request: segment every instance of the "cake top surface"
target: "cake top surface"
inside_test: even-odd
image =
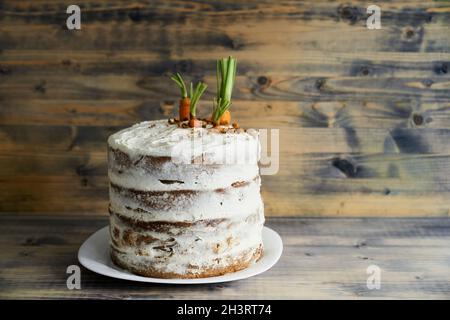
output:
[[[126,153],[131,157],[145,155],[159,157],[168,157],[182,159],[190,161],[196,158],[205,156],[215,163],[219,160],[223,161],[226,158],[232,158],[231,162],[236,163],[257,163],[260,156],[260,152],[259,131],[254,129],[243,130],[241,129],[235,130],[231,126],[223,128],[222,132],[213,128],[184,128],[180,127],[176,124],[172,124],[165,120],[157,120],[153,121],[146,121],[139,123],[115,133],[108,138],[108,143],[110,147]]]

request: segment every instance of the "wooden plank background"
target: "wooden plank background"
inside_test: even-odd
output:
[[[70,31],[65,28],[66,7],[74,1],[38,0],[40,1],[0,1],[0,212],[107,213],[106,140],[109,134],[138,121],[175,116],[178,91],[167,77],[176,70],[195,79],[203,79],[214,89],[215,58],[234,55],[239,61],[233,116],[244,127],[280,128],[280,172],[276,175],[263,177],[263,192],[267,215],[348,216],[449,216],[450,206],[450,3],[446,1],[349,1],[244,1],[239,4],[231,1],[104,1],[76,0],[82,11],[82,31]],[[381,6],[382,30],[368,30],[365,26],[369,3]],[[203,112],[210,111],[211,90],[198,108]]]

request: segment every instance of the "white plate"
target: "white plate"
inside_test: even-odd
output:
[[[243,279],[265,272],[273,266],[279,259],[282,253],[283,247],[281,237],[274,231],[264,226],[262,234],[264,249],[264,254],[258,261],[246,269],[236,272],[220,276],[195,279],[166,279],[146,277],[135,275],[114,265],[110,259],[109,250],[109,234],[108,227],[104,227],[93,234],[83,243],[79,250],[78,255],[79,262],[88,269],[99,274],[115,278],[135,281],[156,283],[177,284],[200,284],[225,282]]]

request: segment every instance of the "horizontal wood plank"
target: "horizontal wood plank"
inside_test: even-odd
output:
[[[375,79],[364,77],[338,77],[334,78],[291,76],[274,76],[266,79],[268,85],[260,85],[257,78],[237,76],[235,96],[237,100],[282,101],[329,101],[333,99],[365,101],[388,101],[399,102],[406,99],[413,102],[415,98],[425,102],[448,103],[450,96],[450,78],[435,80],[430,86],[426,85],[430,79],[421,77],[403,78],[379,77]],[[60,76],[11,76],[0,83],[0,94],[3,99],[13,100],[18,97],[22,99],[31,99],[106,100],[155,99],[162,100],[167,99],[172,101],[176,99],[173,83],[165,76],[165,81],[161,81],[161,77],[137,77],[130,75],[85,76],[81,75],[73,76],[62,81]],[[215,78],[208,76],[202,79],[213,88],[215,83]],[[205,94],[204,100],[212,101],[214,93],[210,91]]]
[[[82,3],[85,16],[84,26],[85,33],[79,32],[68,33],[64,26],[67,15],[64,9],[71,3],[63,2],[58,4],[46,3],[36,4],[23,7],[6,4],[2,15],[4,47],[8,49],[19,47],[30,49],[94,49],[99,46],[113,50],[136,48],[156,51],[162,56],[171,51],[186,52],[194,48],[205,50],[219,48],[236,51],[249,47],[272,51],[278,48],[302,48],[332,51],[347,51],[351,49],[357,51],[415,51],[422,49],[428,52],[440,52],[448,43],[442,34],[449,20],[449,7],[445,2],[425,3],[413,0],[413,5],[404,2],[393,5],[386,1],[378,3],[383,9],[383,22],[384,28],[375,33],[365,27],[367,17],[366,6],[361,4],[350,5],[333,2],[320,2],[314,1],[281,3],[273,1],[255,1],[238,4],[232,4],[225,1],[209,3],[189,1],[183,5],[177,3],[167,6],[164,1],[156,1],[151,4],[132,4],[108,1],[104,6],[90,8],[95,2]],[[30,24],[43,35],[40,41],[27,31]],[[133,37],[126,36],[133,33]],[[279,36],[281,30],[283,37]]]
[[[188,60],[183,54],[172,52],[169,57],[162,57],[153,51],[139,50],[125,50],[114,52],[106,50],[36,50],[4,49],[0,55],[0,61],[4,75],[53,75],[57,74],[62,76],[89,75],[133,74],[143,76],[159,76],[177,71],[188,72],[193,77],[206,76],[214,76],[215,64],[217,57],[228,53],[206,51],[190,52]],[[424,53],[412,52],[385,52],[369,51],[358,53],[356,58],[354,53],[316,50],[283,50],[275,55],[261,55],[257,49],[246,49],[232,53],[239,61],[238,69],[240,75],[254,76],[263,76],[267,74],[283,75],[304,74],[315,77],[356,76],[376,77],[380,76],[399,77],[414,77],[420,72],[421,77],[447,77],[445,71],[441,69],[450,58],[450,54],[446,52],[428,52]]]

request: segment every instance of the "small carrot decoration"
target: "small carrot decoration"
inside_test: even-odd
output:
[[[231,122],[231,114],[229,110],[226,110],[219,119],[219,124],[222,125],[229,125]]]
[[[181,91],[181,98],[179,102],[179,119],[180,121],[184,121],[189,120],[190,110],[190,99],[187,94],[187,91],[186,86],[183,79],[179,73],[174,74],[176,75],[171,76],[171,79],[180,87]]]
[[[231,105],[231,97],[236,75],[237,59],[230,57],[221,59],[217,61],[217,68],[216,72],[217,84],[217,94],[214,103],[213,107],[212,120],[215,126],[222,124],[229,124],[231,121],[231,114],[229,110],[228,110]]]
[[[202,82],[198,82],[194,90],[192,82],[190,84],[190,114],[189,127],[201,127],[203,123],[202,122],[201,120],[196,119],[196,110],[197,104],[200,98],[205,91],[207,87],[207,85],[206,84]]]

